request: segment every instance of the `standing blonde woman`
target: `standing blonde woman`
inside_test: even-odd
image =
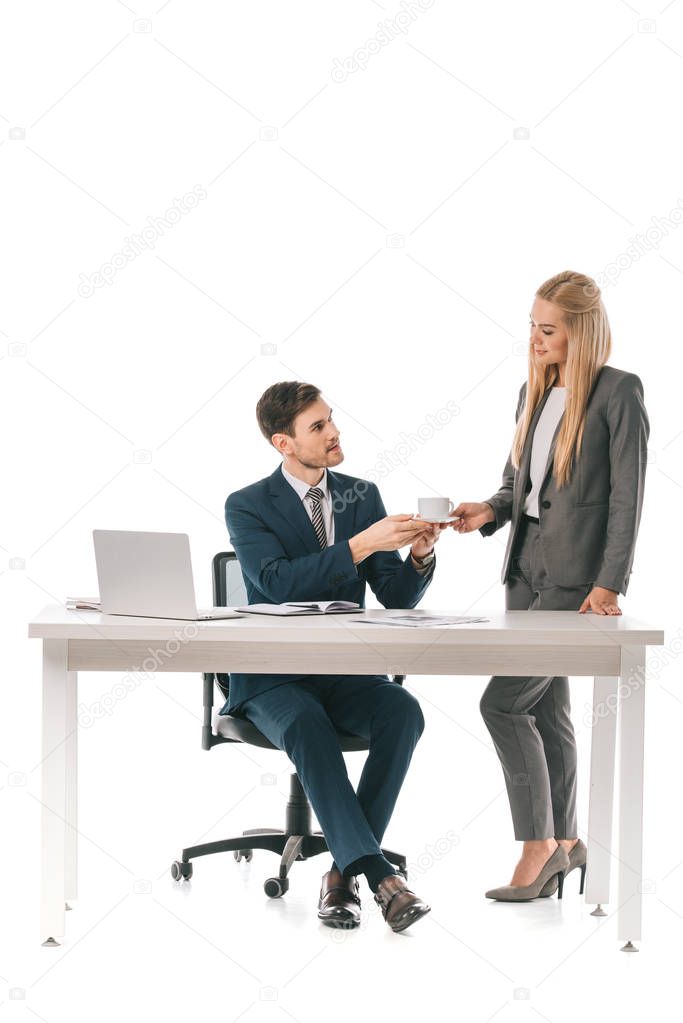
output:
[[[567,270],[549,279],[537,290],[531,313],[528,379],[521,387],[516,414],[517,426],[499,491],[485,502],[460,504],[454,512],[461,517],[452,528],[463,533],[478,529],[485,537],[511,522],[502,573],[507,610],[571,610],[602,615],[621,615],[618,597],[627,591],[641,511],[650,428],[639,376],[606,365],[611,349],[611,333],[599,289],[592,278]],[[522,853],[509,884],[486,891],[486,897],[506,901],[524,901],[561,892],[565,874],[580,867],[582,893],[586,866],[586,846],[577,836],[576,791],[576,750],[567,677],[493,676],[479,705],[502,765],[512,814],[515,839],[523,842]]]

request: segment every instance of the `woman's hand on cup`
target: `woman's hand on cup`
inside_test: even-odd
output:
[[[480,528],[487,523],[495,521],[495,514],[491,506],[485,502],[472,502],[470,503],[462,503],[454,508],[453,515],[458,516],[452,527],[456,532],[465,533],[473,531]]]

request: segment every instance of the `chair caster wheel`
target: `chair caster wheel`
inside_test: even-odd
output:
[[[233,853],[234,858],[238,863],[243,859],[250,863],[253,858],[253,850],[235,850]]]
[[[285,894],[289,887],[289,882],[287,878],[268,878],[264,884],[264,890],[266,895],[270,898],[278,898]]]
[[[171,875],[174,880],[178,881],[181,879],[190,880],[193,873],[193,866],[191,862],[186,862],[174,861],[171,866]]]

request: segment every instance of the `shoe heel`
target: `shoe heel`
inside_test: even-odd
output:
[[[581,875],[579,895],[584,893],[584,888],[586,869],[587,864],[584,863],[581,867]]]
[[[560,871],[557,875],[558,883],[558,899],[562,899],[563,895],[564,871]]]

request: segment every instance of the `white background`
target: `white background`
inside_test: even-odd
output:
[[[313,1021],[363,1014],[401,1019],[438,1012],[473,1021],[526,1019],[573,1020],[591,1009],[638,1020],[677,986],[683,919],[683,832],[680,809],[681,486],[680,301],[683,260],[680,99],[683,82],[683,3],[451,3],[234,3],[65,2],[3,5],[0,50],[0,204],[2,212],[0,355],[4,495],[0,533],[4,703],[1,721],[0,808],[5,825],[0,1014],[15,1018],[120,1020],[123,1014]],[[408,678],[421,701],[428,723],[385,840],[412,863],[411,884],[433,907],[429,918],[401,937],[390,934],[363,882],[364,926],[342,937],[316,920],[317,891],[328,857],[296,864],[286,898],[270,902],[261,890],[277,859],[258,852],[250,868],[225,855],[197,862],[192,884],[174,888],[167,868],[185,845],[283,821],[289,766],[284,754],[241,748],[200,749],[201,683],[197,675],[160,675],[117,703],[108,717],[81,729],[80,892],[62,948],[39,947],[40,643],[26,640],[28,620],[46,603],[97,592],[91,537],[93,527],[188,531],[200,603],[211,603],[209,558],[229,545],[222,511],[227,493],[271,472],[277,462],[255,425],[255,400],[276,379],[304,379],[321,386],[341,430],[346,473],[377,478],[389,512],[413,511],[420,494],[481,501],[497,489],[510,444],[518,389],[526,375],[527,321],[536,287],[563,268],[598,278],[613,330],[612,365],[640,374],[652,427],[644,510],[625,612],[666,629],[667,647],[651,652],[647,726],[644,938],[638,956],[619,954],[612,905],[603,924],[589,916],[572,873],[563,898],[515,906],[486,902],[483,890],[509,881],[517,855],[500,768],[477,708],[485,678]],[[499,575],[506,538],[449,534],[440,541],[438,573],[423,606],[477,614],[504,607]],[[572,680],[573,706],[580,756],[580,835],[586,828],[590,679]],[[82,673],[79,700],[86,708],[109,692],[120,676]],[[409,439],[451,402],[458,413],[419,444]],[[146,230],[151,245],[114,271],[127,239]],[[190,211],[159,222],[193,188],[205,193]],[[355,782],[364,755],[347,758]]]

